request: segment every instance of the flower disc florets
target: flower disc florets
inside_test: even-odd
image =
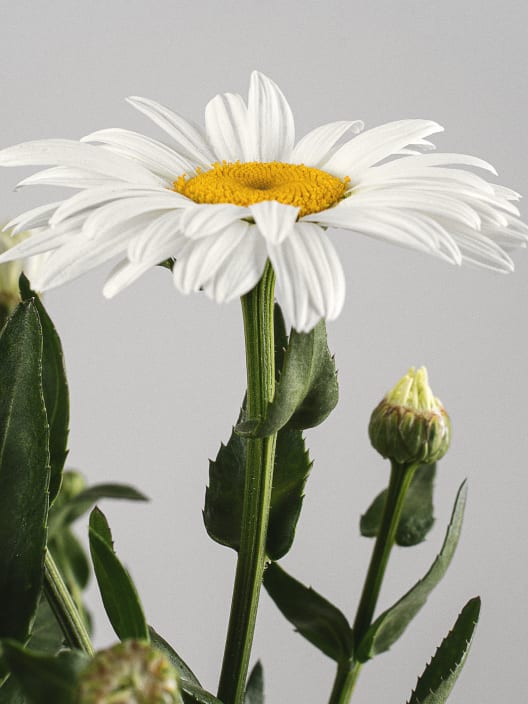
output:
[[[369,435],[372,445],[382,456],[400,464],[419,463],[430,464],[441,459],[448,450],[451,437],[451,422],[440,400],[434,397],[428,383],[427,370],[423,367],[416,371],[413,367],[408,372],[385,397],[372,413],[369,425]]]
[[[274,200],[284,204],[300,208],[300,217],[325,210],[343,199],[349,179],[341,179],[319,169],[302,165],[279,162],[242,162],[229,163],[225,162],[213,164],[211,170],[199,171],[197,175],[189,179],[183,174],[174,184],[174,190],[186,196],[197,203],[229,203],[241,206],[247,206],[264,201]]]
[[[165,656],[147,643],[134,640],[128,640],[98,653],[81,675],[77,700],[79,704],[182,704],[178,674]]]

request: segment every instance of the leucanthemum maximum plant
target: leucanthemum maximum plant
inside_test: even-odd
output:
[[[508,273],[514,266],[506,250],[526,243],[528,229],[519,219],[515,191],[491,183],[464,167],[496,172],[485,160],[460,154],[421,153],[434,147],[427,138],[443,129],[435,122],[421,119],[399,120],[365,131],[360,120],[333,122],[314,129],[296,143],[292,110],[276,83],[257,71],[251,76],[247,106],[240,94],[219,94],[206,105],[204,130],[151,99],[133,97],[128,101],[165,132],[170,144],[121,128],[102,129],[78,141],[53,139],[24,143],[0,151],[0,166],[54,165],[23,180],[19,185],[45,184],[80,189],[76,195],[26,212],[8,223],[15,231],[32,228],[33,237],[2,256],[0,262],[51,250],[46,266],[32,281],[41,292],[62,284],[113,258],[121,259],[104,286],[105,296],[113,296],[159,262],[172,258],[174,284],[183,293],[201,290],[217,302],[227,302],[248,293],[260,279],[268,259],[276,275],[279,300],[288,319],[297,331],[310,331],[319,319],[332,320],[340,314],[345,296],[345,276],[334,246],[334,228],[347,229],[425,252],[455,264],[469,263]]]
[[[443,577],[456,549],[466,501],[466,487],[460,487],[441,551],[424,577],[392,606],[377,615],[378,598],[393,545],[410,547],[423,541],[433,525],[433,487],[436,465],[449,449],[452,425],[445,409],[431,391],[426,370],[412,368],[374,410],[369,427],[371,445],[391,463],[388,484],[360,519],[361,535],[376,539],[353,622],[329,601],[288,574],[278,563],[292,547],[312,464],[302,433],[324,421],[339,401],[336,366],[327,344],[325,322],[339,315],[345,299],[345,276],[334,246],[335,228],[368,235],[430,254],[455,264],[466,263],[508,273],[514,266],[506,250],[526,244],[528,232],[514,203],[519,194],[483,179],[475,170],[495,171],[482,159],[458,154],[434,154],[428,137],[443,129],[433,121],[399,120],[364,132],[360,120],[334,122],[315,129],[295,143],[293,116],[285,97],[272,81],[257,71],[251,75],[248,103],[236,94],[217,95],[206,107],[204,130],[150,99],[132,98],[128,101],[166,132],[170,145],[124,129],[103,129],[78,141],[53,139],[25,143],[0,151],[0,166],[51,165],[18,185],[46,184],[79,190],[74,196],[27,211],[7,224],[15,233],[29,229],[33,234],[0,256],[0,264],[32,257],[31,287],[22,275],[19,284],[21,300],[0,334],[0,642],[3,666],[12,676],[0,694],[19,702],[82,704],[130,701],[166,704],[263,704],[262,670],[258,664],[247,678],[262,584],[295,630],[336,663],[335,679],[329,689],[329,704],[348,704],[363,665],[395,644]],[[96,506],[89,520],[90,553],[106,613],[122,644],[95,655],[82,595],[88,576],[87,561],[69,525],[98,498],[145,499],[133,488],[105,484],[87,488],[79,474],[63,473],[69,425],[68,392],[59,338],[37,294],[60,285],[109,260],[120,259],[103,287],[110,298],[160,262],[170,267],[175,285],[183,294],[201,290],[220,304],[241,297],[246,352],[247,384],[237,424],[210,467],[203,516],[209,537],[237,552],[237,564],[217,696],[208,692],[170,644],[148,625],[136,588],[118,559],[107,518]],[[408,704],[444,704],[462,667],[479,613],[480,600],[470,599],[419,681]],[[39,652],[31,638],[36,622],[49,638],[47,652]],[[292,327],[288,334],[281,307]]]

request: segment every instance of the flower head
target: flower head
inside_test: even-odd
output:
[[[487,162],[465,155],[420,153],[433,146],[426,138],[443,129],[435,122],[417,119],[396,121],[365,131],[360,120],[333,122],[314,129],[296,143],[291,109],[276,83],[256,71],[251,76],[247,105],[241,96],[228,93],[214,97],[205,109],[205,130],[198,127],[171,110],[151,100],[136,97],[128,100],[167,134],[170,145],[125,129],[103,129],[77,141],[53,139],[25,143],[0,151],[0,165],[53,165],[23,180],[21,185],[46,184],[81,189],[74,196],[29,211],[12,221],[16,229],[35,227],[33,238],[2,257],[0,261],[45,251],[53,251],[34,285],[43,290],[55,287],[114,257],[122,258],[104,286],[105,296],[113,296],[153,266],[169,258],[174,259],[173,282],[184,293],[201,290],[219,303],[244,295],[257,283],[269,258],[277,276],[279,301],[291,323],[298,331],[308,331],[322,318],[332,320],[340,313],[345,298],[345,278],[328,228],[343,228],[423,251],[457,264],[465,262],[501,271],[512,271],[513,263],[502,247],[525,246],[528,229],[518,218],[514,191],[489,183],[465,167],[495,171]]]
[[[429,385],[427,371],[424,366],[416,370],[412,367],[384,398],[372,413],[369,425],[369,435],[372,445],[382,456],[401,464],[414,463],[432,464],[442,458],[448,450],[451,438],[451,425],[449,417],[439,399],[435,398]]]

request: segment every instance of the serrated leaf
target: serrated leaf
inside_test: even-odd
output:
[[[312,465],[305,447],[302,431],[282,429],[278,434],[275,457],[274,472],[267,542],[267,551],[270,558],[275,560],[284,556],[292,545],[298,520],[301,512],[304,487]],[[240,534],[246,465],[246,440],[233,432],[227,444],[220,447],[216,460],[210,462],[209,473],[209,485],[206,490],[205,504],[203,516],[207,531],[211,538],[219,543],[238,550],[240,543]]]
[[[264,690],[263,669],[259,660],[253,668],[249,677],[244,697],[244,704],[264,704]]]
[[[151,643],[153,646],[165,654],[177,671],[182,679],[199,686],[201,686],[199,681],[192,671],[188,666],[167,641],[151,626],[149,626],[149,631]]]
[[[86,657],[75,651],[66,651],[55,657],[23,649],[19,644],[13,641],[2,641],[4,657],[11,671],[12,675],[32,704],[76,704],[77,695],[77,680],[79,672],[85,667],[88,661]]]
[[[418,680],[416,688],[412,694],[408,704],[445,704],[452,689],[465,663],[479,616],[481,602],[478,596],[467,602],[450,632],[443,641],[423,673]]]
[[[436,471],[436,464],[431,465],[422,465],[417,468],[406,496],[396,535],[396,544],[405,547],[413,546],[422,542],[434,524],[433,505],[433,488]],[[382,516],[388,489],[384,489],[374,500],[365,514],[361,516],[360,525],[360,533],[365,537],[377,537],[380,528]]]
[[[112,499],[136,501],[148,501],[147,497],[135,488],[129,485],[110,483],[104,483],[91,486],[85,489],[58,506],[52,508],[50,512],[50,535],[54,535],[59,530],[75,521],[94,506],[97,502],[103,499]]]
[[[311,588],[304,585],[289,575],[275,563],[271,563],[264,572],[264,585],[268,593],[284,616],[296,629],[305,638],[325,654],[337,662],[347,661],[352,656],[352,633],[351,628],[345,616],[340,610]]]
[[[430,594],[445,574],[453,557],[460,536],[467,493],[466,481],[459,488],[456,498],[451,518],[441,550],[426,575],[397,602],[378,617],[370,627],[359,645],[356,656],[359,661],[363,662],[389,649],[393,644],[403,633],[411,621],[423,606]]]
[[[300,333],[292,330],[282,366],[273,401],[269,404],[264,418],[247,420],[237,426],[236,432],[246,437],[262,438],[273,434],[288,424],[290,428],[300,430],[314,427],[323,422],[337,404],[338,398],[338,386],[334,360],[328,349],[325,324],[321,320],[310,333]]]
[[[49,427],[50,477],[50,505],[60,489],[63,468],[68,453],[67,446],[69,427],[69,394],[61,343],[57,332],[38,295],[30,289],[28,280],[23,274],[20,279],[20,292],[23,300],[33,300],[36,309],[41,323],[43,340],[42,361],[42,374],[43,392]]]
[[[19,305],[5,326],[0,337],[0,605],[0,637],[11,637],[23,642],[27,639],[32,621],[36,612],[41,589],[45,551],[49,472],[48,455],[48,427],[42,389],[42,332],[35,304],[30,300]]]
[[[149,640],[149,631],[138,594],[130,576],[119,560],[113,549],[112,536],[108,523],[104,515],[99,509],[95,508],[90,515],[89,528],[89,535],[90,549],[96,577],[105,609],[109,619],[117,635],[121,640],[132,639]]]

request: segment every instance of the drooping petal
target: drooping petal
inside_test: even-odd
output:
[[[276,274],[281,294],[281,303],[287,316],[295,329],[301,332],[308,332],[322,318],[330,320],[338,316],[344,302],[345,290],[345,279],[341,264],[333,246],[326,234],[316,224],[300,222],[296,224],[294,230],[281,245],[268,245],[269,257]]]
[[[3,228],[3,230],[12,229],[12,234],[15,235],[27,229],[32,229],[44,226],[48,224],[50,218],[63,201],[56,201],[51,203],[36,207],[17,216],[8,222]]]
[[[443,130],[441,126],[434,122],[426,120],[402,120],[385,124],[366,131],[351,140],[338,149],[322,167],[326,170],[341,177],[348,176],[354,184],[365,170],[383,159],[396,154],[407,145],[411,145],[423,138]]]
[[[207,136],[216,156],[219,161],[234,162],[238,160],[246,161],[249,153],[248,148],[248,117],[247,108],[241,96],[236,94],[227,93],[215,96],[208,104],[205,111],[205,122]]]
[[[198,165],[207,167],[215,161],[214,157],[200,128],[168,108],[150,99],[134,96],[126,99],[132,106],[144,114],[169,135],[175,141],[182,156],[189,158]]]
[[[226,203],[227,204],[197,204],[191,205],[183,211],[181,221],[181,227],[187,237],[195,239],[211,235],[224,229],[235,221],[250,216],[250,209],[235,205]]]
[[[249,210],[254,219],[257,226],[265,240],[272,244],[280,244],[291,232],[299,213],[299,208],[274,201],[263,201],[249,206]]]
[[[193,291],[197,291],[205,284],[214,277],[222,264],[238,247],[246,234],[249,227],[248,222],[236,221],[222,232],[209,237],[193,240],[188,239],[179,254],[173,268],[174,283],[181,292],[187,294]]]
[[[295,164],[304,164],[311,167],[319,167],[328,160],[334,151],[340,139],[350,132],[356,135],[364,129],[364,123],[360,120],[354,121],[341,121],[329,123],[316,128],[305,135],[294,147],[291,157],[291,162]]]
[[[135,164],[130,160],[93,145],[85,144],[72,140],[60,139],[50,139],[27,142],[0,150],[0,165],[4,166],[51,165],[64,166],[85,169],[105,175],[111,178],[146,186],[158,186],[162,183],[160,178],[139,164]]]
[[[230,256],[226,257],[215,273],[204,285],[204,290],[207,296],[218,303],[228,302],[243,295],[252,289],[259,281],[263,273],[267,258],[267,249],[263,239],[255,226],[250,226],[236,248]]]
[[[289,161],[294,144],[295,133],[293,116],[289,105],[280,89],[273,81],[255,70],[251,75],[248,102],[248,160],[267,162],[274,161]]]

